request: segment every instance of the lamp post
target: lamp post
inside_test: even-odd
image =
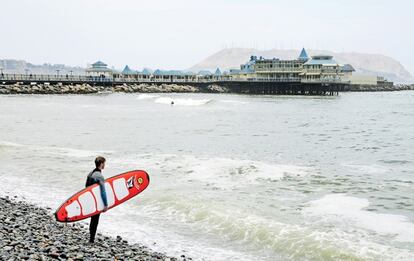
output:
[[[57,79],[59,76],[59,74],[60,70],[58,69],[56,70],[57,74]]]
[[[73,71],[71,69],[70,71],[70,75],[72,78],[73,74]]]
[[[0,67],[0,75],[3,79],[4,74],[3,73],[3,67]]]
[[[28,73],[29,69],[26,68],[25,70],[26,76],[26,80],[28,77]]]

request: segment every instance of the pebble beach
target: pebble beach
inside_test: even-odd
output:
[[[169,257],[164,254],[156,252],[144,246],[137,244],[130,244],[120,236],[112,237],[102,235],[98,233],[95,244],[88,243],[89,232],[87,227],[80,223],[65,224],[56,222],[51,209],[42,208],[8,196],[0,197],[0,244],[0,260],[114,260],[162,260],[166,261],[171,260],[192,260],[184,255],[177,258],[173,257]]]

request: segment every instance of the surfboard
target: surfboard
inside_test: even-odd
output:
[[[56,220],[60,222],[72,222],[82,220],[101,213],[104,207],[101,195],[99,184],[94,184],[76,193],[69,198],[56,210],[55,215]],[[105,179],[105,187],[108,205],[108,210],[130,199],[145,190],[149,184],[149,176],[144,170],[134,170]]]

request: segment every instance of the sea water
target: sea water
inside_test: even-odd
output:
[[[414,158],[414,92],[396,92],[392,93],[344,93],[334,97],[255,96],[223,94],[112,94],[90,95],[0,95],[0,162],[1,194],[15,195],[37,204],[55,209],[68,197],[84,187],[86,176],[94,167],[93,159],[98,155],[106,156],[107,162],[103,175],[107,177],[133,169],[146,169],[151,177],[150,185],[142,194],[102,215],[98,230],[109,235],[120,235],[131,242],[138,242],[173,256],[184,255],[200,260],[414,260]]]

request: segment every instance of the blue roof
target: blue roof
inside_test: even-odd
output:
[[[214,74],[215,76],[219,76],[223,74],[222,73],[219,68],[217,68]]]
[[[305,65],[338,65],[338,63],[334,60],[332,56],[326,55],[320,55],[316,56],[312,56],[312,59],[306,62]]]
[[[207,70],[200,70],[198,73],[198,75],[206,76],[211,75],[213,74],[209,71]]]
[[[152,71],[150,69],[146,68],[144,68],[142,72],[143,75],[151,75],[152,73]]]
[[[346,64],[342,66],[341,71],[346,72],[354,72],[355,70],[353,66],[349,64]]]
[[[308,61],[309,59],[309,58],[305,49],[306,48],[303,48],[298,58],[298,60]]]
[[[163,75],[163,72],[159,69],[158,69],[154,71],[153,74],[154,75]]]
[[[126,65],[122,72],[122,74],[135,74],[138,73],[130,69],[128,65]]]
[[[253,68],[249,66],[245,66],[244,68],[240,70],[241,72],[248,73],[253,73],[254,72]]]
[[[94,63],[91,65],[94,67],[107,67],[107,64],[106,64],[101,61],[98,61]]]
[[[187,72],[179,70],[163,70],[157,69],[151,74],[156,75],[158,75],[159,76],[161,75],[172,76],[170,75],[177,76],[193,75],[195,74],[191,72]],[[148,70],[146,73],[144,68],[143,74],[148,74]],[[211,74],[210,71],[209,73]]]
[[[242,71],[240,69],[230,69],[229,74],[238,74]]]

